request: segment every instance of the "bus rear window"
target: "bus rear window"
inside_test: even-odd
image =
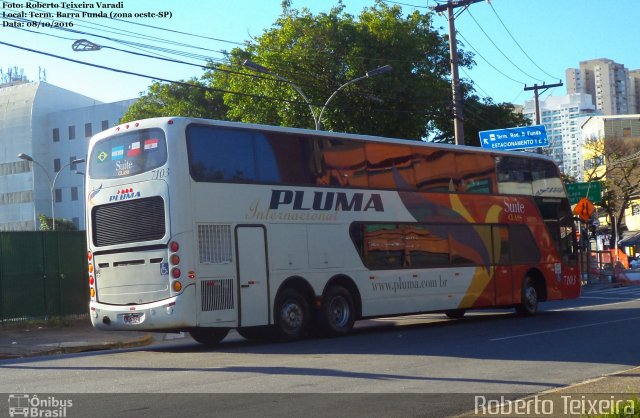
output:
[[[160,128],[154,128],[128,132],[113,136],[97,142],[92,151],[88,165],[90,177],[97,179],[104,179],[125,177],[134,175],[154,169],[165,164],[167,159],[165,133]]]

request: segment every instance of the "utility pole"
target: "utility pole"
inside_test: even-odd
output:
[[[529,91],[534,90],[535,117],[535,124],[540,126],[541,120],[540,116],[539,99],[539,90],[543,88],[542,93],[550,88],[555,87],[560,87],[564,84],[560,81],[561,82],[555,84],[547,85],[543,82],[543,86],[538,86],[538,84],[534,84],[533,87],[528,87],[525,85],[524,91]],[[543,152],[542,148],[540,147],[536,149],[537,154],[542,154]]]
[[[441,4],[430,8],[434,11],[440,13],[447,9],[448,15],[450,42],[450,58],[452,82],[454,121],[454,133],[456,145],[464,145],[463,111],[462,96],[460,85],[458,69],[458,60],[454,9],[460,7],[467,7],[472,4],[484,0],[450,0],[445,4]]]
[[[535,124],[538,125],[540,124],[540,120],[539,97],[539,89],[543,89],[542,93],[550,88],[563,86],[563,83],[560,81],[559,83],[547,85],[543,82],[542,86],[538,86],[538,84],[534,84],[532,87],[528,87],[525,85],[524,91],[529,91],[533,90],[534,92],[535,113],[536,117]]]

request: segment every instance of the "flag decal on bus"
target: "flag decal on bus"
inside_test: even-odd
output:
[[[136,142],[131,143],[128,148],[127,155],[128,157],[132,157],[139,156],[141,152],[140,142],[136,140]]]
[[[153,139],[148,139],[144,141],[144,149],[146,150],[150,150],[157,149],[158,147],[158,142],[159,142],[157,138],[151,138]]]
[[[112,160],[118,160],[123,158],[124,156],[124,146],[118,146],[112,148]]]

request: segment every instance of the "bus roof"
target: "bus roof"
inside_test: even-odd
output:
[[[495,150],[491,150],[472,146],[432,142],[414,139],[407,139],[328,131],[258,124],[189,117],[157,117],[128,122],[113,127],[93,136],[96,140],[119,132],[125,126],[133,125],[138,128],[144,128],[143,124],[148,127],[163,124],[180,121],[184,124],[197,123],[218,126],[297,134],[311,135],[319,137],[354,139],[365,141],[400,144],[405,145],[417,145],[432,148],[467,151],[477,153],[485,153],[496,155],[512,156],[517,155],[523,157],[548,160],[556,163],[551,157],[531,152]]]

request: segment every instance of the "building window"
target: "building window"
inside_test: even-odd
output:
[[[75,126],[69,126],[68,128],[68,132],[69,140],[71,140],[75,139]]]
[[[54,159],[54,172],[59,172],[61,168],[61,163],[60,159]]]
[[[640,206],[638,205],[634,205],[631,207],[632,211],[632,216],[635,216],[640,215]]]
[[[623,137],[631,137],[631,129],[630,127],[627,127],[623,128]]]
[[[106,130],[110,127],[109,126],[108,120],[103,120],[101,123],[101,127],[102,131]]]
[[[71,200],[73,201],[77,201],[78,199],[78,187],[72,187],[71,190]]]
[[[60,133],[59,128],[54,128],[52,132],[53,140],[53,142],[59,142],[60,140]]]
[[[90,123],[85,123],[85,137],[91,137],[92,135],[92,124]]]
[[[57,188],[56,190],[55,188],[55,202],[62,202],[62,189]]]

